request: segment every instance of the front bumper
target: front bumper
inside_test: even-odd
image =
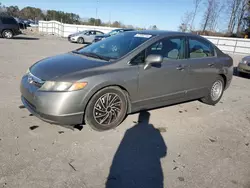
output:
[[[37,109],[22,96],[21,97],[22,102],[26,109],[28,109],[30,113],[34,115],[40,119],[46,122],[54,124],[65,125],[73,125],[82,124],[83,122],[83,113],[75,114],[66,115],[58,116],[45,114],[37,111],[35,110]]]
[[[106,37],[97,37],[99,38],[95,38],[93,42],[96,42],[106,39]]]
[[[83,124],[84,107],[82,104],[84,94],[83,90],[68,92],[53,92],[39,91],[37,86],[28,83],[27,76],[23,76],[20,87],[21,94],[21,98],[22,102],[27,109],[34,115],[43,120],[47,122],[55,124],[69,125]]]
[[[93,42],[97,42],[101,40],[103,39],[99,39],[95,38]]]
[[[73,42],[77,42],[77,38],[73,37],[68,37],[68,41]]]
[[[246,73],[250,74],[250,63],[247,64],[243,63],[239,63],[238,66],[237,70],[238,68],[238,72]]]

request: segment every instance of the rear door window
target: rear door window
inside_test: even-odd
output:
[[[8,17],[2,17],[1,20],[2,24],[17,24],[16,20],[14,18]]]
[[[102,32],[98,31],[96,31],[96,34],[99,35],[104,34]]]
[[[210,57],[214,56],[214,49],[210,43],[206,41],[199,38],[189,38],[189,58],[201,58]]]

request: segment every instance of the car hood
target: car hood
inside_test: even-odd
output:
[[[250,62],[250,56],[244,56],[246,57],[242,58],[242,61],[245,61]]]
[[[63,81],[75,80],[80,79],[74,77],[75,73],[80,74],[87,70],[107,65],[111,64],[108,62],[92,58],[87,57],[82,55],[71,53],[65,53],[67,54],[63,54],[47,58],[44,59],[36,63],[30,67],[30,72],[37,77],[43,80],[48,81],[46,80],[55,81]],[[63,78],[68,78],[65,80],[63,80]]]
[[[105,34],[101,35],[96,35],[96,38],[105,38],[111,36],[108,34]]]

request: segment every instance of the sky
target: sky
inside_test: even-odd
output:
[[[182,17],[186,11],[193,11],[193,0],[127,0],[0,0],[1,3],[6,6],[15,5],[19,6],[20,9],[27,6],[31,6],[43,9],[45,10],[52,9],[79,14],[82,18],[96,17],[96,8],[97,10],[97,18],[99,18],[103,21],[108,22],[109,20],[114,21],[120,21],[126,25],[130,25],[147,28],[152,25],[156,25],[159,29],[168,30],[177,30],[181,22]],[[198,28],[200,15],[198,15],[195,24]]]

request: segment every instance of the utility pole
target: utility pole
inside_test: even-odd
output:
[[[111,27],[111,11],[109,11],[109,27]]]
[[[97,0],[96,3],[96,14],[95,19],[94,26],[96,26],[96,22],[98,13],[98,4],[99,0]]]

